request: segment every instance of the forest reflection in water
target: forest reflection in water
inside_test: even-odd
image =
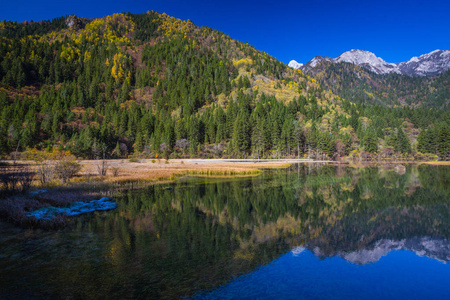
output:
[[[105,294],[115,298],[169,298],[190,297],[201,291],[211,290],[271,262],[289,251],[293,253],[308,249],[319,258],[339,256],[350,263],[363,265],[375,262],[392,250],[406,250],[444,262],[450,261],[450,202],[450,168],[445,166],[408,165],[404,174],[399,174],[390,167],[376,167],[356,168],[340,165],[297,164],[286,170],[266,170],[258,177],[238,178],[183,178],[170,185],[171,189],[158,185],[138,190],[129,190],[116,197],[120,207],[116,211],[99,213],[74,219],[69,229],[49,232],[17,229],[5,224],[0,225],[0,297],[32,296],[36,297],[103,298]]]

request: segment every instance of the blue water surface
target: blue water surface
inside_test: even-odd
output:
[[[222,178],[186,177],[168,185],[154,185],[137,189],[120,189],[112,194],[118,209],[71,217],[66,227],[58,230],[23,229],[0,221],[0,299],[278,299],[450,299],[450,187],[450,168],[445,166],[407,165],[405,170],[398,172],[391,166],[356,168],[343,165],[297,164],[287,169],[267,170],[255,177]]]
[[[403,250],[393,251],[375,263],[364,265],[353,264],[339,257],[320,259],[311,251],[305,250],[299,254],[288,253],[253,272],[241,277],[230,283],[209,293],[198,295],[197,299],[450,299],[450,266],[446,264],[431,258],[419,256],[412,252]]]

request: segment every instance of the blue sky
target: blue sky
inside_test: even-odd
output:
[[[17,21],[50,19],[56,17],[71,14],[86,17],[99,17],[118,12],[127,12],[140,13],[149,10],[163,12],[181,19],[190,19],[197,25],[215,28],[239,40],[246,42],[286,63],[293,59],[305,63],[317,55],[335,57],[349,49],[360,49],[370,51],[389,62],[400,62],[436,49],[450,49],[450,0],[435,0],[423,1],[415,0],[403,1],[395,0],[363,1],[346,0],[336,1],[315,0],[303,1],[248,1],[244,0],[214,1],[150,0],[146,1],[136,0],[112,0],[108,1],[80,0],[76,1],[62,0],[1,0],[0,20],[13,20]]]

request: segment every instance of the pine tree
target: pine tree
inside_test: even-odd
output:
[[[427,135],[427,131],[422,129],[418,136],[417,141],[417,151],[421,153],[427,153],[428,151],[428,146],[427,142],[428,142],[426,135]]]
[[[241,110],[238,115],[235,121],[233,128],[232,140],[233,150],[238,153],[245,153],[249,149],[250,145],[250,139],[249,130],[248,117],[244,110]]]
[[[295,143],[297,147],[297,155],[299,159],[300,157],[300,152],[301,146],[303,147],[304,142],[303,131],[301,126],[299,122],[296,120],[294,123],[294,129],[293,134]]]
[[[437,130],[437,134],[436,138],[438,155],[439,155],[440,159],[445,160],[447,160],[449,155],[450,155],[450,129],[448,125],[444,123],[442,123],[438,125]]]
[[[259,159],[261,155],[263,155],[265,147],[264,126],[263,120],[259,118],[258,117],[256,121],[256,125],[253,129],[252,136],[252,145],[253,151]]]
[[[117,142],[116,145],[114,152],[116,157],[119,158],[122,156],[122,155],[119,142]]]
[[[94,159],[98,159],[100,156],[101,150],[97,142],[97,139],[94,139],[92,146],[92,156]]]
[[[138,152],[142,152],[144,147],[144,143],[142,134],[139,130],[138,133],[137,132],[134,146],[134,150]]]
[[[398,141],[396,150],[403,153],[411,153],[411,144],[409,140],[409,139],[404,132],[401,127],[398,128],[397,139]]]
[[[364,150],[367,152],[372,153],[376,153],[378,149],[378,139],[375,132],[372,130],[368,130],[370,131],[367,131],[364,137]]]

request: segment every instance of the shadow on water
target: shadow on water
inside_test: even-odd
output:
[[[403,175],[389,168],[352,168],[345,166],[298,164],[286,170],[267,170],[257,177],[232,179],[184,178],[171,185],[172,189],[167,189],[163,186],[152,186],[141,190],[125,191],[118,196],[119,209],[73,219],[70,228],[58,231],[22,230],[0,223],[0,298],[32,297],[37,298],[123,298],[176,298],[193,296],[198,292],[214,289],[271,262],[292,250],[307,249],[320,258],[341,257],[349,263],[362,265],[374,263],[391,251],[403,249],[444,262],[450,261],[450,203],[450,167],[442,167],[409,165]]]

